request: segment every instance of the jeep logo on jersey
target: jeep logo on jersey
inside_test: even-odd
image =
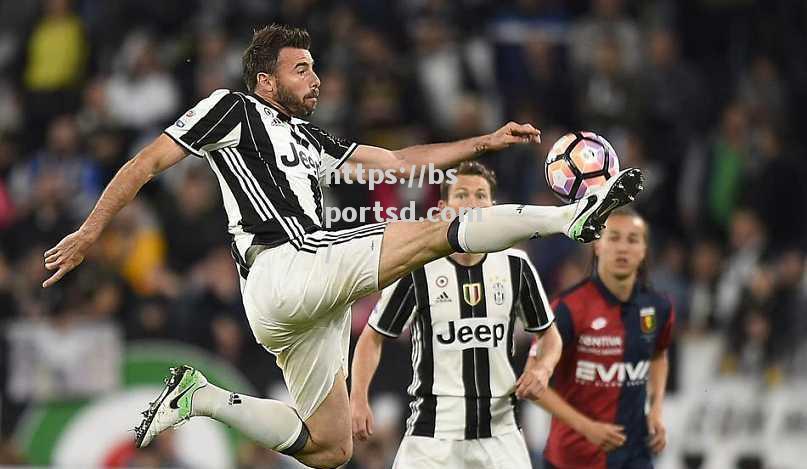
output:
[[[577,367],[575,376],[577,381],[594,384],[598,386],[605,386],[620,387],[625,385],[630,386],[645,384],[650,366],[650,361],[645,360],[635,363],[617,362],[613,363],[609,366],[599,363],[583,360],[577,361]]]
[[[481,301],[482,297],[482,288],[481,283],[473,283],[469,284],[463,284],[463,295],[465,302],[471,306],[475,306]]]
[[[498,321],[487,318],[466,318],[435,325],[435,335],[438,347],[449,350],[464,350],[470,348],[496,348],[505,341],[506,325],[503,321]]]

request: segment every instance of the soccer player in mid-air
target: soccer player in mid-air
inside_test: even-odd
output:
[[[120,209],[130,202],[144,184],[190,154],[205,159],[218,178],[233,240],[232,251],[240,273],[245,312],[256,340],[274,354],[295,405],[291,407],[279,401],[249,397],[230,399],[231,392],[210,384],[200,372],[184,365],[171,370],[164,391],[151,403],[135,433],[138,447],[147,446],[157,434],[194,416],[207,416],[228,424],[272,450],[292,455],[308,466],[333,467],[343,464],[352,454],[351,421],[346,383],[351,303],[382,288],[428,262],[455,252],[496,252],[533,237],[561,233],[584,243],[596,239],[610,210],[630,202],[641,189],[641,171],[628,168],[575,204],[558,207],[507,205],[484,208],[474,216],[444,220],[400,221],[337,231],[323,230],[321,183],[329,172],[341,169],[394,170],[433,163],[436,168],[449,168],[487,152],[539,141],[541,133],[529,124],[508,123],[493,133],[456,142],[416,146],[394,151],[348,142],[333,136],[303,120],[315,110],[321,85],[309,50],[310,38],[306,31],[275,24],[256,31],[243,56],[243,76],[248,92],[217,90],[182,116],[119,170],[84,223],[44,254],[45,268],[56,271],[42,284],[49,287],[82,262],[87,251]]]
[[[557,326],[563,339],[564,350],[552,379],[552,384],[536,402],[553,415],[549,437],[544,454],[547,469],[652,469],[652,453],[659,453],[666,446],[666,430],[661,416],[668,371],[667,349],[670,344],[674,320],[674,310],[668,299],[646,285],[644,267],[647,250],[648,227],[643,219],[634,211],[626,207],[612,211],[601,239],[594,244],[595,270],[592,276],[559,296],[553,303]]]
[[[561,338],[553,322],[554,318],[538,275],[526,254],[521,250],[509,249],[489,254],[455,253],[422,266],[385,289],[356,345],[353,361],[350,398],[354,436],[363,441],[373,432],[373,414],[368,402],[368,387],[379,363],[384,337],[399,337],[407,324],[411,324],[413,381],[409,388],[411,413],[407,423],[407,430],[396,457],[393,468],[450,469],[527,469],[532,467],[528,450],[516,417],[516,397],[539,399],[561,354]],[[440,205],[458,212],[464,208],[493,206],[496,183],[494,174],[478,162],[468,161],[459,165],[454,183],[442,183]],[[513,368],[514,341],[513,334],[517,317],[525,330],[542,338],[540,356],[531,359],[518,381]]]

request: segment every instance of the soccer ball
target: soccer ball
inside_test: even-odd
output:
[[[555,143],[549,152],[545,164],[545,175],[548,185],[554,194],[566,203],[570,203],[581,199],[591,190],[600,186],[619,172],[619,163],[617,155],[610,143],[604,138],[592,132],[586,131],[579,131],[564,135]]]

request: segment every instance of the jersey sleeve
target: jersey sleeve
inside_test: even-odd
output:
[[[324,130],[310,123],[306,123],[301,126],[303,130],[312,140],[312,142],[321,154],[322,164],[320,168],[320,180],[324,179],[326,173],[339,169],[352,154],[358,146],[357,143],[341,138],[333,136]]]
[[[368,321],[368,325],[381,334],[390,337],[399,337],[408,323],[416,307],[416,300],[412,275],[407,275],[382,291],[381,297],[372,312]]]
[[[575,333],[570,310],[564,302],[557,300],[552,303],[553,309],[555,316],[555,323],[563,342],[564,346],[568,344],[573,344]]]
[[[528,258],[524,257],[521,260],[521,266],[519,276],[519,295],[518,299],[521,318],[524,323],[524,329],[529,332],[536,332],[541,331],[549,327],[554,320],[554,315],[536,269]]]
[[[675,324],[675,311],[672,302],[669,302],[669,312],[665,324],[658,337],[656,344],[656,351],[661,352],[667,349],[671,344],[673,336]]]
[[[551,307],[554,315],[554,322],[562,339],[563,346],[564,348],[573,343],[574,335],[575,334],[570,312],[565,303],[556,300],[551,303]],[[538,337],[533,337],[529,354],[531,356],[537,356]]]
[[[169,126],[163,131],[176,142],[194,155],[204,158],[206,152],[237,145],[240,139],[241,124],[240,101],[236,95],[225,89],[215,90],[209,97],[204,99]]]

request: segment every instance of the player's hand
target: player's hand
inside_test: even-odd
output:
[[[43,282],[42,287],[46,288],[56,283],[66,274],[72,270],[81,263],[84,259],[86,251],[92,243],[92,239],[84,233],[79,230],[66,236],[54,247],[44,253],[44,260],[46,269],[51,271],[56,270],[56,272]]]
[[[648,445],[654,454],[659,454],[666,446],[666,429],[663,423],[660,412],[655,412],[651,410],[650,414],[647,417],[648,428],[649,434]]]
[[[373,433],[374,420],[372,411],[369,404],[366,400],[361,401],[351,401],[351,407],[352,429],[354,438],[363,441],[367,440]]]
[[[547,388],[551,375],[551,371],[544,366],[527,367],[518,379],[516,383],[516,395],[519,399],[534,400],[538,400]]]
[[[625,443],[626,439],[623,426],[615,425],[607,423],[592,421],[585,429],[583,433],[586,438],[593,444],[604,451],[608,452],[620,447]]]
[[[491,134],[487,135],[482,146],[479,150],[484,151],[495,151],[503,149],[515,144],[540,143],[541,139],[541,132],[530,124],[519,124],[511,121]]]

